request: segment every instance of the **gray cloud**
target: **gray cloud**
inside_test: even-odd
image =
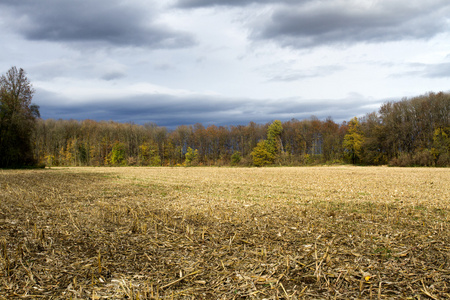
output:
[[[153,65],[154,69],[161,71],[167,71],[175,68],[175,66],[169,63],[159,62],[161,63],[157,63]]]
[[[126,73],[119,71],[112,71],[104,74],[101,78],[104,80],[109,81],[122,78],[126,76]]]
[[[49,61],[38,64],[28,69],[29,74],[33,74],[32,75],[34,79],[47,81],[55,78],[60,77],[65,75],[73,69],[75,64],[69,60],[63,59],[59,60]]]
[[[436,0],[429,2],[408,1],[392,3],[392,1],[381,1],[368,7],[357,6],[352,6],[348,3],[334,1],[314,2],[314,5],[309,5],[294,7],[283,6],[275,9],[268,19],[264,17],[256,23],[253,28],[252,38],[256,40],[273,40],[282,45],[297,48],[305,48],[333,44],[348,44],[358,42],[383,42],[413,39],[428,39],[438,34],[449,30],[448,21],[448,16],[450,9],[449,1]]]
[[[118,46],[142,46],[154,48],[176,48],[194,45],[194,38],[189,34],[171,29],[166,26],[156,23],[156,15],[142,7],[129,5],[122,1],[113,0],[109,1],[92,1],[86,0],[70,1],[48,0],[35,1],[31,0],[21,1],[1,1],[0,9],[7,11],[9,28],[17,31],[28,40],[38,40],[62,42],[85,42],[107,44]]]
[[[441,63],[443,64],[438,64],[430,65],[426,66],[424,74],[426,77],[435,78],[446,78],[450,77],[450,63]]]
[[[225,6],[244,6],[252,4],[257,4],[280,3],[291,3],[298,4],[312,1],[314,0],[256,0],[178,0],[176,5],[181,8],[198,8],[202,7]]]
[[[127,76],[126,67],[125,65],[118,63],[112,60],[108,60],[107,62],[101,62],[81,56],[81,58],[69,60],[70,59],[58,59],[37,64],[28,69],[29,74],[33,76],[33,79],[45,81],[61,78],[68,78],[76,76],[83,77],[93,77],[108,81],[123,78]]]
[[[402,40],[429,39],[438,34],[449,30],[450,3],[446,0],[432,0],[428,1],[418,0],[384,0],[373,2],[355,1],[285,0],[278,1],[274,0],[177,0],[176,5],[180,8],[194,8],[219,6],[232,7],[241,7],[255,4],[268,8],[271,13],[267,14],[262,10],[259,14],[259,19],[253,22],[248,20],[244,22],[250,26],[251,33],[250,37],[254,40],[271,40],[285,47],[302,48],[309,48],[324,45],[331,45],[340,44],[344,45],[361,42],[377,43]]]
[[[354,116],[360,116],[373,111],[368,108],[368,99],[358,95],[352,95],[344,99],[330,100],[310,100],[310,101],[295,99],[264,100],[228,98],[202,95],[196,96],[176,96],[160,94],[151,94],[139,96],[132,96],[121,99],[99,99],[92,101],[73,102],[60,96],[41,89],[37,91],[35,101],[41,108],[42,118],[67,119],[76,119],[113,120],[119,122],[133,122],[139,124],[153,122],[160,126],[165,126],[171,128],[181,125],[188,125],[196,123],[222,125],[244,125],[251,121],[259,123],[265,123],[278,119],[285,121],[293,118],[300,119],[308,118],[313,115],[320,119],[324,119],[331,115],[336,122],[348,120]],[[374,101],[369,99],[369,103],[379,105],[383,101]]]
[[[446,63],[434,64],[430,64],[416,63],[408,64],[407,66],[415,70],[412,71],[404,72],[403,73],[393,74],[392,77],[398,77],[396,76],[402,77],[419,76],[427,78],[450,78],[450,62],[444,62]]]
[[[34,101],[40,106],[43,118],[114,120],[119,122],[154,123],[168,127],[197,123],[224,125],[246,124],[250,121],[265,123],[275,119],[308,118],[313,114],[321,119],[332,116],[336,122],[374,111],[384,101],[369,99],[360,95],[334,98],[354,90],[383,97],[443,89],[450,74],[449,56],[440,64],[428,65],[429,59],[448,54],[450,2],[446,0],[379,0],[375,1],[341,0],[178,0],[171,1],[77,0],[70,1],[49,0],[0,0],[0,66],[5,71],[12,65],[25,68],[37,90]],[[298,85],[296,81],[314,77],[313,83]],[[336,82],[331,82],[347,67],[348,71]],[[202,44],[190,49],[172,49],[191,46],[197,41]],[[353,46],[347,53],[343,47],[318,47],[323,46]],[[395,82],[387,74],[399,74]],[[47,93],[43,88],[47,88],[60,94]],[[366,47],[360,43],[380,43]],[[415,66],[408,65],[412,61],[418,61]],[[399,43],[382,44],[391,40]],[[271,97],[286,97],[282,99],[268,99]],[[190,10],[202,7],[211,9]]]
[[[319,66],[312,69],[299,71],[297,70],[287,70],[283,72],[283,74],[276,75],[269,79],[269,81],[277,81],[288,82],[295,81],[303,79],[318,77],[324,77],[329,76],[337,72],[341,71],[345,69],[345,67],[337,65],[330,65],[328,66]]]

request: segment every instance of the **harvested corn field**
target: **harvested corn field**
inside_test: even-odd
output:
[[[363,167],[312,167],[303,168],[70,168],[35,170],[0,170],[0,299],[304,299],[450,299],[450,169]]]

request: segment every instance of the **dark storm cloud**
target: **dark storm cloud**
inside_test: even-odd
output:
[[[156,16],[151,12],[138,5],[133,6],[123,1],[112,0],[108,1],[97,1],[81,0],[73,1],[43,0],[37,1],[28,0],[0,2],[0,9],[6,11],[9,18],[9,28],[16,31],[29,40],[40,40],[62,42],[80,42],[103,43],[119,46],[145,46],[155,48],[172,48],[192,46],[195,41],[191,35],[171,29],[155,22]]]
[[[254,24],[252,38],[256,40],[272,40],[282,45],[297,48],[305,48],[333,44],[349,44],[357,42],[382,42],[419,39],[428,39],[438,34],[449,30],[448,16],[450,11],[450,2],[436,0],[429,2],[398,1],[394,3],[390,1],[381,1],[368,7],[353,6],[349,3],[333,1],[317,1],[312,5],[299,6],[287,5],[275,9],[268,19],[264,18]]]
[[[151,122],[171,128],[181,125],[188,125],[196,123],[222,125],[244,125],[250,122],[265,123],[278,119],[285,121],[295,118],[300,120],[308,118],[314,115],[320,119],[324,119],[330,116],[337,122],[348,120],[354,116],[360,116],[375,110],[367,105],[367,99],[357,94],[344,99],[332,100],[308,101],[295,99],[263,100],[227,98],[212,96],[177,96],[152,94],[140,96],[133,96],[122,99],[107,99],[91,101],[79,101],[75,102],[44,90],[38,90],[35,99],[36,104],[40,105],[42,118],[65,119],[76,119],[113,120],[119,122],[133,122],[139,124]],[[380,102],[371,102],[379,106]]]

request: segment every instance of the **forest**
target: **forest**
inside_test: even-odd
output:
[[[450,166],[450,93],[430,93],[409,99],[384,103],[377,112],[372,112],[361,118],[355,118],[337,125],[330,117],[322,121],[315,117],[305,120],[274,121],[266,124],[257,124],[251,121],[248,125],[226,126],[182,125],[172,130],[150,123],[142,125],[109,121],[41,119],[38,105],[32,103],[34,90],[23,69],[12,68],[0,78],[0,167],[15,167],[27,165],[56,166],[250,166],[280,165],[287,166],[348,163],[366,165],[419,166]]]
[[[32,137],[34,156],[40,163],[49,166],[105,166],[114,165],[143,166],[251,166],[278,165],[291,166],[321,164],[335,164],[348,163],[364,165],[421,166],[450,166],[450,94],[442,92],[428,94],[395,102],[385,102],[377,112],[372,112],[361,118],[357,118],[338,124],[331,119],[321,120],[314,117],[304,120],[275,121],[267,124],[257,124],[251,121],[248,125],[228,126],[218,126],[212,125],[205,127],[201,124],[179,126],[173,130],[150,123],[142,125],[109,121],[38,119]]]

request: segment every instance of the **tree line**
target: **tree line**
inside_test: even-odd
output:
[[[258,124],[251,122],[245,126],[212,126],[205,127],[201,124],[179,126],[172,131],[154,124],[135,125],[137,124],[86,120],[81,121],[67,120],[39,119],[33,138],[35,157],[47,165],[62,166],[77,166],[132,165],[152,166],[201,165],[209,166],[214,165],[254,165],[252,154],[259,142],[266,137],[270,124]],[[261,164],[301,165],[308,163],[337,160],[341,159],[343,152],[341,144],[347,125],[339,125],[330,120],[324,121],[313,118],[304,121],[293,120],[282,123],[277,121],[280,125],[272,151],[276,151],[268,162]]]
[[[378,112],[371,113],[361,118],[359,126],[357,123],[355,131],[362,135],[363,141],[357,155],[362,164],[389,164],[397,166],[450,166],[450,93],[431,93],[409,99],[404,99],[398,102],[388,102],[382,105]]]
[[[361,118],[357,118],[338,124],[331,119],[321,120],[313,117],[306,120],[275,121],[267,124],[257,124],[251,121],[248,125],[228,126],[218,126],[212,125],[205,127],[201,124],[177,126],[173,131],[153,124],[138,125],[134,124],[87,120],[82,121],[66,120],[39,119],[33,136],[34,156],[47,165],[76,166],[134,165],[149,166],[240,165],[244,166],[285,165],[300,165],[332,163],[347,163],[367,165],[424,166],[450,166],[450,94],[445,93],[431,94],[383,104],[378,112],[372,112]]]
[[[189,166],[202,165],[206,166],[239,165],[254,165],[252,154],[259,142],[266,137],[270,124],[258,124],[251,122],[245,126],[212,126],[205,127],[201,124],[179,126],[172,131],[154,124],[135,125],[137,124],[87,120],[80,121],[68,120],[39,119],[33,136],[34,156],[47,165],[60,166],[94,166],[117,165],[164,166],[184,165]],[[346,124],[341,126],[330,120],[324,122],[314,118],[310,120],[282,122],[277,121],[283,129],[276,133],[277,143],[283,146],[282,151],[278,151],[272,155],[272,160],[267,164],[298,165],[326,160],[339,160],[342,155],[339,136],[344,136]]]
[[[12,68],[6,75],[1,77],[0,110],[0,167],[36,163],[49,166],[217,166],[230,165],[234,166],[297,165],[349,163],[367,165],[420,166],[450,166],[450,93],[431,93],[409,99],[384,103],[377,112],[369,113],[365,116],[337,124],[330,118],[320,120],[314,117],[304,120],[275,121],[265,124],[250,123],[246,125],[228,126],[212,125],[205,127],[201,124],[179,126],[173,130],[150,123],[142,125],[109,121],[39,119],[39,108],[31,103],[33,90],[23,70]]]

